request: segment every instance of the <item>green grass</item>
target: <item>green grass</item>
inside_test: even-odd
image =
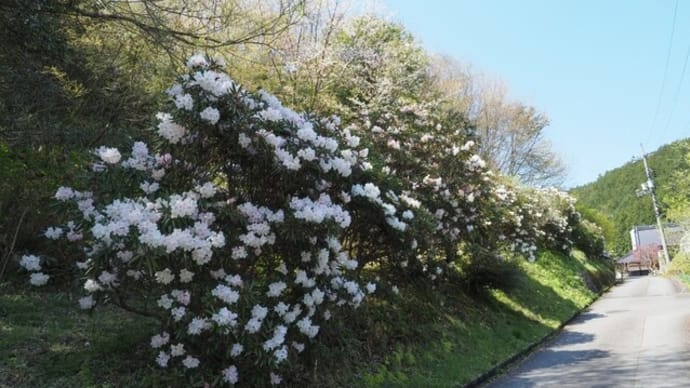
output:
[[[666,273],[670,276],[675,277],[681,281],[686,287],[690,287],[690,255],[684,254],[679,253],[674,256]]]
[[[604,282],[611,270],[602,262],[589,261],[578,251],[569,257],[549,253],[543,254],[533,263],[515,260],[517,274],[514,286],[506,291],[492,290],[481,296],[470,297],[457,282],[436,285],[434,289],[421,284],[401,286],[400,295],[373,299],[358,310],[345,312],[324,326],[304,365],[294,365],[296,378],[287,382],[289,386],[320,387],[344,386],[391,387],[446,387],[463,385],[545,336],[597,297],[597,293],[587,288]],[[163,387],[191,386],[185,377],[155,368],[148,342],[157,325],[111,307],[101,307],[92,314],[78,311],[75,293],[48,289],[37,290],[0,283],[0,387]]]
[[[396,348],[387,356],[382,364],[361,377],[366,387],[404,387],[408,386],[447,387],[463,385],[547,335],[598,297],[598,293],[587,287],[594,283],[603,282],[603,278],[612,279],[611,268],[602,262],[590,262],[578,251],[569,257],[548,253],[541,255],[535,263],[519,262],[519,267],[522,273],[515,287],[507,291],[492,290],[489,299],[481,301],[465,300],[464,313],[438,321],[435,332],[441,333],[438,337]]]
[[[151,356],[147,347],[151,330],[155,328],[154,322],[147,322],[112,308],[102,308],[93,315],[79,311],[75,296],[68,292],[46,289],[37,291],[0,283],[0,387],[115,387],[164,385],[167,378],[151,366]]]

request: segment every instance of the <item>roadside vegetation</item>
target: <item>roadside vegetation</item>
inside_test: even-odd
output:
[[[533,107],[508,99],[505,89],[486,81],[452,59],[430,56],[404,27],[376,16],[347,13],[342,2],[317,1],[165,2],[118,2],[16,0],[0,6],[4,39],[0,44],[0,224],[0,386],[348,386],[433,385],[463,384],[551,331],[594,299],[612,280],[598,213],[578,208],[573,197],[552,187],[563,179],[561,163],[542,136],[549,119]]]
[[[403,297],[394,305],[365,307],[349,318],[358,324],[343,324],[329,331],[327,341],[317,351],[321,363],[314,369],[301,372],[309,375],[307,386],[418,386],[443,387],[466,384],[491,368],[549,334],[595,299],[612,281],[611,267],[606,260],[588,260],[580,251],[573,251],[570,256],[548,253],[540,255],[534,263],[516,259],[512,266],[511,285],[505,290],[490,290],[481,295],[469,295],[451,287],[448,291],[413,288],[401,290]],[[0,350],[1,386],[24,387],[65,387],[84,386],[101,387],[184,386],[181,377],[164,372],[150,364],[149,333],[157,324],[112,307],[94,314],[75,313],[73,292],[48,288],[37,291],[26,286],[14,286],[6,282],[1,285],[0,302]]]

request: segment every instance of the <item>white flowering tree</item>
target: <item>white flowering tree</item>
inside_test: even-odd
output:
[[[86,190],[60,186],[54,197],[67,205],[72,218],[45,231],[47,238],[77,243],[84,254],[75,262],[83,279],[84,296],[78,300],[81,309],[91,309],[99,304],[112,303],[134,313],[158,319],[162,329],[151,337],[150,344],[158,367],[182,370],[193,383],[260,385],[290,383],[292,367],[317,339],[322,327],[343,309],[358,307],[379,285],[397,292],[396,282],[410,275],[435,280],[453,270],[459,246],[480,245],[490,249],[504,243],[531,257],[539,241],[562,242],[575,218],[571,200],[557,193],[536,191],[523,195],[500,185],[475,151],[476,146],[465,121],[423,101],[392,107],[390,115],[381,110],[373,122],[369,111],[361,114],[363,123],[343,127],[337,117],[319,118],[297,113],[266,92],[247,93],[224,72],[221,64],[198,55],[188,60],[188,71],[169,91],[171,110],[157,114],[157,143],[134,142],[128,152],[105,146],[96,149]],[[30,283],[37,286],[48,283],[50,276],[41,257],[26,254],[20,264],[31,273]]]
[[[390,241],[400,241],[406,228],[402,212],[382,197],[379,187],[370,181],[368,150],[360,146],[359,138],[340,128],[337,118],[313,119],[290,110],[268,93],[249,94],[233,81],[216,64],[198,55],[188,61],[189,73],[168,91],[173,102],[171,111],[157,114],[160,142],[152,146],[136,141],[128,153],[104,146],[97,149],[89,192],[61,186],[55,199],[73,204],[73,221],[47,230],[46,237],[80,242],[85,254],[76,264],[83,272],[85,296],[78,301],[84,310],[108,301],[135,313],[155,317],[162,323],[162,330],[151,338],[157,364],[164,368],[177,367],[204,381],[253,384],[280,383],[288,364],[313,342],[321,327],[341,308],[359,306],[367,294],[376,291],[375,283],[363,284],[358,276],[359,262],[344,245],[349,226],[365,215],[385,221],[377,227],[391,236]],[[49,281],[37,256],[26,256],[21,264],[32,273],[30,282],[39,286]]]

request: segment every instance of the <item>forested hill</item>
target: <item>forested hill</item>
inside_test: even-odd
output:
[[[579,207],[592,209],[612,222],[611,229],[608,234],[607,248],[615,255],[621,255],[631,249],[629,231],[633,225],[648,224],[655,223],[652,204],[650,196],[637,197],[636,192],[646,180],[643,162],[640,158],[603,174],[595,181],[571,190],[571,194],[577,198]],[[668,208],[670,196],[675,191],[673,183],[679,175],[687,175],[690,169],[686,156],[690,151],[690,139],[684,139],[663,146],[648,155],[649,165],[653,172],[656,183],[656,189],[661,205],[662,216]]]

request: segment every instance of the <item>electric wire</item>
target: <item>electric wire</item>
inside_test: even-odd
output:
[[[675,93],[671,111],[665,126],[661,132],[666,132],[671,122],[673,115],[675,112],[678,102],[681,89],[684,81],[684,77],[686,72],[687,63],[690,56],[690,46],[689,44],[686,54],[681,73],[680,79],[677,86]]]
[[[656,123],[661,105],[663,94],[665,90],[671,53],[673,44],[673,39],[675,34],[675,30],[677,14],[679,0],[676,0],[674,9],[672,25],[671,33],[668,46],[667,54],[663,76],[661,88],[652,122],[651,126],[649,131],[648,138],[650,138],[656,124]]]

